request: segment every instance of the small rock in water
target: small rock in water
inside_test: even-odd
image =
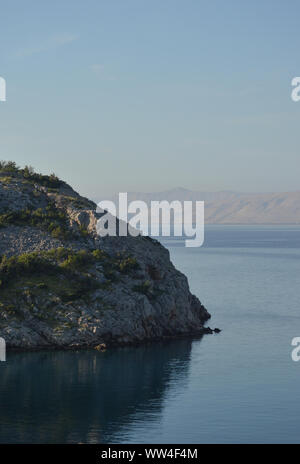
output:
[[[207,334],[212,334],[214,331],[209,327],[204,327],[204,333]]]

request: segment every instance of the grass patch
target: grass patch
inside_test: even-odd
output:
[[[34,285],[41,290],[47,289],[48,281],[45,276],[53,277],[58,275],[67,278],[72,281],[77,285],[72,285],[74,296],[86,290],[87,292],[91,290],[95,287],[95,279],[89,276],[88,272],[93,265],[100,262],[102,265],[104,273],[109,281],[113,281],[116,276],[116,269],[122,273],[129,273],[133,270],[139,268],[138,264],[135,259],[129,256],[125,257],[124,255],[115,257],[110,256],[100,249],[96,249],[92,251],[84,250],[76,251],[68,248],[60,247],[48,251],[27,253],[13,256],[8,258],[5,256],[0,257],[0,288],[5,287],[13,281],[20,278],[36,276],[43,276],[39,283]],[[66,291],[66,296],[70,293]]]
[[[129,274],[133,271],[136,271],[140,269],[140,267],[135,257],[125,255],[122,253],[118,253],[115,258],[114,262],[114,266],[115,270],[116,270],[123,274]]]
[[[83,271],[87,270],[89,266],[97,260],[92,253],[85,250],[75,251],[61,247],[61,248],[39,253],[35,252],[18,255],[8,258],[4,256],[0,258],[0,287],[5,286],[12,281],[20,277],[42,275],[43,278],[40,282],[40,288],[47,284],[44,277],[48,276],[59,275],[67,277],[76,282],[79,285],[81,292],[84,287],[88,290],[92,289],[91,278],[83,275]]]
[[[55,238],[62,239],[64,240],[72,237],[72,233],[68,226],[68,219],[64,212],[58,210],[54,204],[50,203],[44,209],[40,208],[36,209],[22,209],[24,210],[6,212],[0,215],[0,227],[6,227],[9,225],[30,226],[37,227],[50,233]]]

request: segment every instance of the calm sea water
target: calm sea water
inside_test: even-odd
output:
[[[291,360],[291,338],[300,335],[300,227],[272,227],[212,226],[206,228],[205,245],[198,249],[186,249],[180,239],[165,239],[164,244],[169,248],[174,264],[188,276],[191,290],[198,295],[213,316],[208,325],[222,328],[221,334],[207,335],[199,340],[181,340],[135,348],[116,349],[101,353],[92,351],[70,352],[8,353],[6,364],[0,362],[0,443],[108,443],[300,443],[300,364]]]

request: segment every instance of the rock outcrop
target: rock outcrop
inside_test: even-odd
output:
[[[5,339],[8,347],[31,349],[46,347],[65,348],[107,346],[117,344],[129,344],[170,337],[206,333],[204,323],[211,316],[197,298],[190,293],[187,278],[172,265],[169,253],[158,241],[145,237],[110,237],[100,238],[96,232],[97,216],[95,204],[79,195],[69,186],[53,176],[42,176],[12,167],[9,171],[0,170],[0,257],[0,336]]]

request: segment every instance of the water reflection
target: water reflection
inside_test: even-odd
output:
[[[175,384],[177,389],[184,386],[187,378],[191,349],[191,340],[180,340],[171,342],[154,344],[142,347],[117,349],[101,353],[94,351],[64,352],[16,353],[8,355],[7,363],[0,363],[0,411],[1,415],[0,436],[0,443],[30,443],[111,442],[122,429],[128,430],[135,419],[141,414],[149,420],[160,420],[165,396]]]

